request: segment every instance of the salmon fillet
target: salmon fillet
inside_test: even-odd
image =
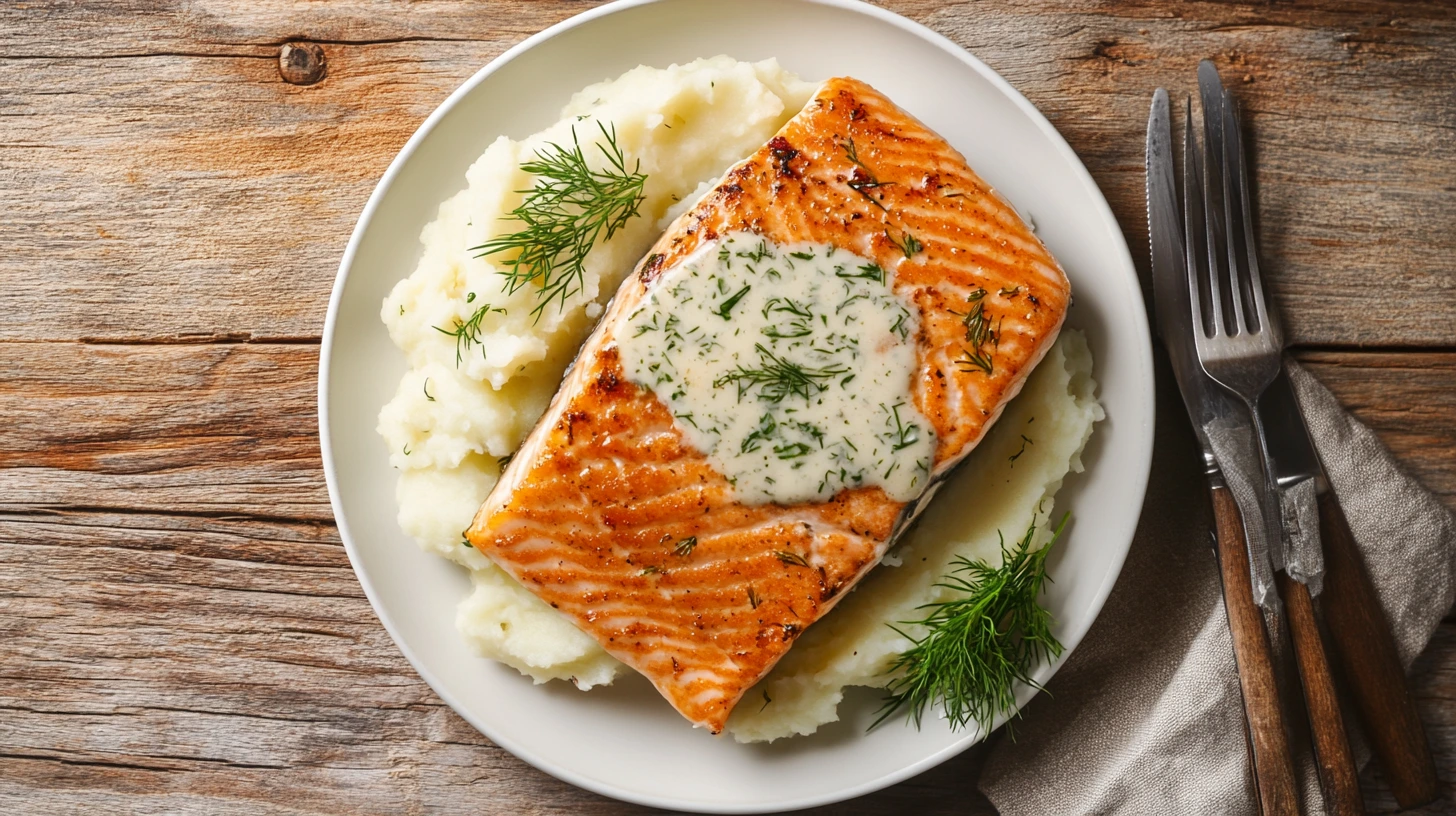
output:
[[[1070,299],[1067,276],[1015,211],[975,174],[954,148],[872,88],[856,79],[830,79],[771,142],[729,170],[710,192],[673,223],[620,288],[544,416],[517,452],[466,532],[470,543],[622,661],[644,675],[687,720],[718,734],[742,695],[767,673],[802,634],[875,565],[933,494],[935,485],[977,444],[1057,337]],[[893,290],[920,312],[910,394],[937,434],[929,487],[915,501],[894,501],[880,486],[845,489],[826,501],[793,505],[743,503],[705,454],[690,445],[662,400],[626,377],[618,346],[625,322],[661,275],[706,243],[743,230],[777,243],[818,242],[866,257],[893,273]],[[976,302],[994,329],[989,366],[967,365],[968,310]],[[697,541],[687,558],[672,545],[691,537]]]

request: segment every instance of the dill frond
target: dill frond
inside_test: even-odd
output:
[[[927,707],[939,703],[955,729],[974,723],[988,726],[997,715],[1016,710],[1015,692],[1018,684],[1036,685],[1030,675],[1037,664],[1062,654],[1063,647],[1051,631],[1051,616],[1038,602],[1047,579],[1045,560],[1069,519],[1064,515],[1049,543],[1034,551],[1031,547],[1036,527],[1032,525],[1020,541],[1009,547],[1002,537],[1002,563],[998,566],[959,557],[938,586],[958,594],[952,600],[924,605],[930,612],[921,620],[901,622],[901,626],[923,627],[925,634],[917,640],[894,625],[894,629],[914,641],[914,645],[895,659],[884,705],[871,729],[905,708],[918,728]]]
[[[505,289],[511,293],[534,281],[539,287],[538,302],[532,313],[536,320],[553,300],[562,304],[584,286],[584,266],[587,255],[599,240],[610,240],[638,211],[645,198],[643,189],[647,176],[640,172],[640,160],[629,171],[624,154],[617,143],[615,130],[597,123],[606,143],[597,145],[608,165],[600,170],[591,168],[573,127],[571,148],[553,143],[536,153],[535,158],[522,164],[520,169],[537,177],[533,187],[518,192],[526,197],[506,218],[522,223],[521,229],[469,249],[480,257],[506,253],[502,273],[507,278]]]
[[[454,337],[456,341],[456,364],[458,368],[463,359],[464,352],[468,350],[472,344],[480,345],[481,323],[486,315],[491,312],[506,314],[505,310],[500,308],[494,308],[489,304],[485,304],[474,311],[469,318],[463,321],[456,317],[452,329],[447,329],[437,326],[431,326],[437,331],[448,336]]]
[[[749,368],[740,365],[733,371],[715,380],[713,384],[716,389],[729,384],[737,384],[739,400],[754,386],[758,386],[760,399],[777,404],[790,395],[798,396],[807,401],[827,387],[826,382],[849,372],[848,368],[837,365],[820,368],[811,368],[785,360],[760,344],[754,344],[760,358],[761,367]]]
[[[970,309],[965,315],[960,315],[966,328],[966,341],[968,346],[964,348],[963,355],[955,362],[964,371],[980,370],[987,375],[993,374],[992,353],[984,348],[989,344],[994,348],[999,346],[1000,333],[999,322],[994,326],[984,311],[984,299],[987,293],[984,288],[978,288],[967,295]]]
[[[899,249],[907,260],[912,258],[914,255],[923,250],[923,246],[913,234],[905,232],[902,237],[897,239],[887,228],[885,232],[886,237]]]

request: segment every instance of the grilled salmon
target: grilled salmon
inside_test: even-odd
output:
[[[1070,286],[1061,268],[1012,207],[995,193],[944,140],[863,82],[840,77],[827,81],[769,143],[736,165],[669,228],[619,289],[543,417],[513,458],[466,533],[473,546],[651,682],[686,719],[717,734],[744,693],[769,671],[800,635],[873,568],[934,493],[935,485],[974,448],[1057,337],[1070,301]],[[747,494],[722,457],[751,449],[773,466],[825,442],[822,431],[792,442],[786,437],[759,450],[752,438],[727,440],[717,455],[706,450],[690,414],[673,409],[684,393],[628,374],[641,368],[632,340],[647,330],[644,311],[667,286],[687,285],[689,269],[709,268],[715,248],[723,260],[740,255],[767,288],[792,278],[794,259],[812,259],[817,245],[853,302],[855,286],[882,285],[905,305],[913,320],[894,324],[909,351],[898,377],[911,405],[896,403],[887,452],[918,443],[926,452],[913,481],[852,477],[840,472],[828,495],[786,500]],[[754,434],[790,425],[786,417],[830,388],[855,388],[855,366],[795,363],[766,342],[753,344],[766,367],[738,366],[711,384],[749,414],[765,413]],[[777,295],[743,311],[746,284],[736,292],[721,282],[712,311],[735,336],[758,320],[816,312]],[[817,474],[801,473],[784,496],[811,493]],[[783,326],[822,331],[813,319],[779,324],[773,337],[792,336]],[[762,239],[763,252],[728,251],[745,236]],[[864,412],[893,411],[867,391]],[[909,434],[906,416],[928,426]],[[787,380],[754,379],[771,370]]]

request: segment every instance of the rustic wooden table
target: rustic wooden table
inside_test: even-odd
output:
[[[0,520],[0,810],[9,813],[136,812],[257,813],[636,813],[642,810],[582,792],[529,767],[486,740],[443,705],[407,665],[371,612],[339,543],[323,482],[315,421],[315,375],[325,306],[345,239],[381,171],[425,116],[472,72],[518,40],[594,4],[561,0],[378,2],[20,0],[0,5]],[[1262,247],[1298,355],[1431,488],[1456,507],[1456,12],[1449,5],[1325,0],[1261,8],[1214,4],[896,0],[885,4],[950,36],[1006,76],[1059,127],[1107,195],[1140,262],[1146,262],[1141,133],[1153,87],[1188,83],[1197,58],[1214,57],[1237,82],[1256,141]],[[1424,813],[1450,812],[1449,785],[1456,772],[1456,623],[1447,621],[1415,669],[1414,684],[1449,795]],[[914,780],[823,813],[989,813],[975,789],[978,752]],[[1365,774],[1372,810],[1394,809],[1377,773]]]

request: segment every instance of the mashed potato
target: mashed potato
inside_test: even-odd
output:
[[[920,605],[949,599],[950,591],[935,586],[958,555],[999,564],[1001,534],[1009,541],[1019,539],[1034,520],[1038,527],[1037,545],[1050,538],[1052,500],[1068,472],[1081,471],[1080,453],[1103,412],[1096,399],[1091,356],[1082,333],[1069,330],[1062,335],[987,436],[944,484],[916,525],[888,557],[824,618],[808,628],[771,673],[744,697],[749,701],[767,696],[771,704],[738,706],[726,727],[741,743],[813,733],[820,725],[837,720],[837,708],[846,686],[883,687],[889,678],[884,674],[893,657],[913,645],[887,624],[923,618]]]
[[[773,62],[747,63],[718,57],[663,69],[643,67],[583,90],[565,107],[560,122],[524,140],[497,139],[467,171],[465,189],[445,202],[421,236],[424,251],[417,267],[384,301],[381,317],[410,366],[394,397],[381,411],[378,429],[400,474],[397,490],[400,527],[420,545],[470,569],[475,591],[458,607],[457,626],[472,649],[540,681],[567,679],[583,689],[610,682],[623,667],[596,643],[465,543],[461,534],[500,475],[501,461],[519,446],[560,384],[563,373],[620,282],[664,228],[734,162],[761,146],[808,101],[813,88]],[[1018,537],[1033,518],[1043,521],[1053,495],[1101,414],[1093,396],[1090,357],[1081,336],[1069,332],[1058,342],[996,427],[893,556],[904,566],[880,569],[804,636],[761,686],[775,702],[765,707],[743,706],[728,724],[738,740],[753,741],[807,733],[832,720],[845,685],[881,685],[887,660],[909,644],[884,623],[913,618],[915,607],[936,597],[932,585],[955,554],[998,558],[996,530]],[[551,143],[571,145],[574,132],[593,161],[599,122],[615,129],[618,146],[647,176],[640,216],[588,255],[582,290],[533,319],[534,286],[507,295],[498,268],[468,250],[513,229],[506,217],[532,180],[518,166]],[[435,327],[452,328],[486,306],[477,343],[461,344]],[[1013,463],[1023,433],[1034,441]],[[966,506],[986,508],[967,515]]]

